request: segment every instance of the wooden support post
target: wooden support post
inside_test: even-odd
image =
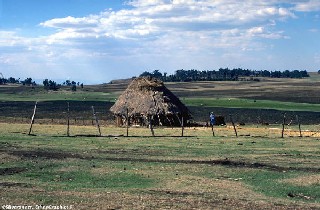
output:
[[[29,131],[28,135],[30,135],[32,131],[32,127],[34,123],[35,113],[36,115],[37,103],[39,102],[36,102],[34,107],[33,114],[31,120]]]
[[[129,112],[127,107],[126,112],[126,122],[127,120],[126,125],[126,135],[128,138],[129,134],[129,116],[128,112]]]
[[[285,125],[286,117],[286,113],[284,113],[283,116],[282,130],[282,132],[281,138],[284,138],[284,133]]]
[[[229,115],[233,126],[236,137],[238,137],[237,131],[235,125],[231,114]]]
[[[183,138],[184,134],[184,119],[182,115],[181,122],[182,131],[181,135]]]
[[[92,106],[92,110],[94,119],[99,133],[99,136],[101,136],[101,132],[99,122],[94,109],[94,106]]]
[[[298,121],[299,132],[300,136],[298,137],[302,137],[301,126],[300,120],[298,115],[296,115],[297,123]]]
[[[149,120],[149,127],[151,131],[153,137],[154,136],[155,136],[152,123],[152,117],[148,116]]]
[[[70,134],[70,105],[68,101],[67,103],[67,135],[69,138]]]

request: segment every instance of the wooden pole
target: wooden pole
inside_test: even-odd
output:
[[[152,123],[152,118],[149,116],[148,115],[149,121],[149,127],[151,131],[153,137],[154,136],[155,136]]]
[[[231,114],[229,115],[233,126],[236,137],[238,137],[237,131],[235,125]]]
[[[283,116],[283,120],[282,129],[282,133],[281,138],[284,138],[284,132],[286,117],[286,113],[284,113]]]
[[[300,120],[298,115],[296,115],[296,117],[298,124],[300,136],[298,137],[302,137],[301,126]]]
[[[37,103],[38,103],[36,100],[35,104],[32,117],[31,120],[30,127],[28,135],[30,135],[32,131],[32,127],[34,123],[35,113],[36,115]]]
[[[101,132],[100,127],[97,116],[96,115],[94,108],[94,106],[92,106],[93,116],[98,130],[99,134],[99,136],[101,136]]]
[[[128,138],[129,134],[129,121],[128,108],[126,110],[126,122],[127,120],[126,125],[126,135]]]
[[[183,138],[184,134],[184,119],[182,115],[181,122],[182,131],[181,135]]]
[[[70,105],[68,101],[67,103],[67,135],[69,138],[70,134]]]

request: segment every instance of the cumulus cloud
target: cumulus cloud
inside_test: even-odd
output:
[[[69,16],[61,18],[55,18],[39,23],[39,27],[48,28],[55,31],[49,35],[30,38],[19,36],[17,31],[0,31],[0,48],[4,53],[7,48],[20,48],[20,60],[10,59],[9,53],[0,56],[0,63],[20,63],[33,61],[31,66],[36,67],[45,64],[49,69],[62,65],[77,65],[76,69],[83,69],[103,63],[115,67],[123,67],[123,63],[128,62],[131,67],[137,69],[152,66],[168,68],[177,66],[184,67],[191,62],[196,63],[203,67],[224,61],[228,58],[252,61],[248,57],[246,60],[243,53],[261,51],[272,48],[269,43],[264,40],[289,39],[290,35],[283,29],[278,27],[279,23],[298,18],[297,12],[320,11],[320,1],[314,0],[270,0],[250,1],[228,0],[131,0],[125,2],[126,7],[116,11],[108,9],[97,14],[93,14],[81,17],[75,17]]]
[[[231,30],[235,28],[249,28],[253,25],[258,25],[255,27],[270,27],[275,21],[294,17],[294,14],[288,8],[280,7],[273,3],[268,1],[256,1],[244,2],[233,0],[220,1],[204,0],[142,0],[134,0],[126,3],[133,8],[124,9],[119,11],[109,11],[101,12],[100,14],[77,18],[73,17],[59,18],[46,21],[40,24],[42,26],[55,28],[59,31],[49,37],[49,43],[66,39],[106,38],[129,39],[142,41],[160,39],[179,33],[185,36],[191,32],[196,32],[200,37],[208,31],[216,32],[214,38],[219,38],[219,31]],[[265,38],[282,38],[281,33],[275,31],[260,35]],[[220,32],[220,36],[225,35]],[[269,34],[278,34],[272,36]]]
[[[318,0],[309,0],[307,1],[301,1],[297,3],[296,4],[294,8],[297,11],[302,12],[319,11],[320,9],[320,1]]]

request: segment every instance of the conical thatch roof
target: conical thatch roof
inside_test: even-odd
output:
[[[116,115],[126,116],[128,109],[128,114],[130,117],[139,115],[142,116],[155,116],[159,117],[164,116],[167,120],[169,116],[177,116],[181,117],[183,116],[185,120],[190,119],[191,115],[187,107],[169,90],[164,86],[163,82],[157,79],[149,77],[141,77],[134,79],[122,95],[120,95],[118,99],[114,105],[109,109]]]

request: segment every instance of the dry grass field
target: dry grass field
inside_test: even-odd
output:
[[[214,127],[215,137],[209,127],[186,127],[182,138],[180,128],[155,127],[155,137],[151,136],[150,130],[144,127],[130,127],[128,138],[125,128],[113,126],[113,118],[108,110],[112,105],[115,99],[128,86],[128,81],[86,87],[82,90],[71,92],[65,88],[56,92],[45,92],[42,87],[0,86],[0,208],[5,209],[10,205],[17,206],[47,208],[61,205],[70,209],[320,209],[320,141],[319,104],[320,78],[318,74],[312,73],[310,78],[302,79],[264,79],[260,81],[167,83],[167,87],[176,94],[188,105],[196,120],[202,123],[206,121],[210,111],[226,116],[227,125]],[[27,135],[34,103],[39,100],[35,123],[32,130],[32,135]],[[95,106],[101,125],[101,138],[93,123],[91,106]],[[66,114],[67,100],[71,106],[71,118],[70,137],[67,137]],[[287,112],[287,120],[285,125],[284,138],[281,138],[283,113]],[[301,138],[296,121],[296,115],[300,116],[302,124]],[[236,122],[237,138],[230,122],[229,113]]]
[[[103,137],[95,137],[97,131],[94,126],[71,126],[71,137],[66,137],[66,125],[35,125],[31,136],[25,135],[29,128],[28,124],[4,124],[0,126],[0,148],[1,205],[13,205],[44,206],[61,205],[78,209],[320,209],[320,203],[320,144],[318,134],[308,137],[297,138],[295,129],[286,131],[285,139],[279,138],[280,127],[258,127],[246,126],[238,127],[239,137],[236,138],[231,127],[215,127],[215,136],[213,138],[211,128],[185,128],[185,137],[181,137],[181,128],[155,128],[156,137],[151,137],[148,128],[129,128],[129,137],[124,136],[126,132],[125,128],[102,126]],[[310,131],[304,130],[304,136]]]

